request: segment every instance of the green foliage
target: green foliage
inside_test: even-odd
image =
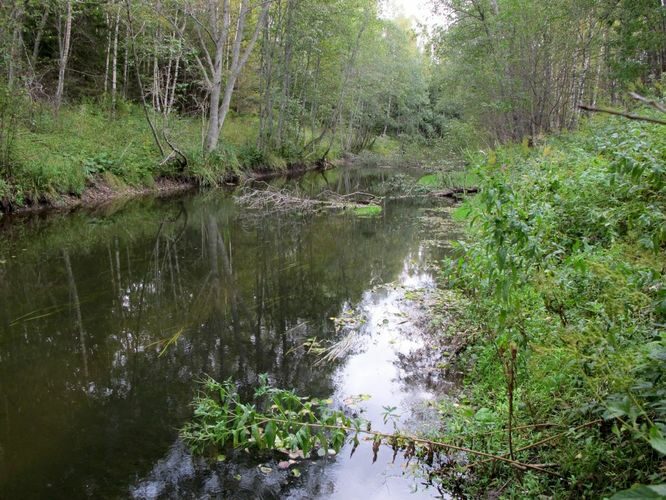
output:
[[[188,166],[187,175],[194,179],[202,186],[218,186],[227,179],[239,173],[242,165],[238,157],[236,147],[225,142],[221,142],[216,150],[210,153],[204,153],[197,151],[190,153],[190,160]]]
[[[382,211],[382,207],[375,205],[367,205],[369,206],[356,207],[352,209],[354,215],[362,217],[372,217],[381,215]]]
[[[253,170],[259,170],[266,166],[265,156],[262,150],[252,143],[246,143],[238,149],[238,158],[240,163],[244,169]]]
[[[478,177],[474,173],[464,170],[444,170],[422,176],[418,181],[418,185],[434,189],[451,188],[468,188],[476,186],[478,182]]]
[[[458,219],[468,221],[470,237],[460,245],[461,257],[450,261],[445,271],[450,284],[466,292],[473,300],[466,317],[479,328],[466,356],[473,362],[468,399],[458,408],[442,408],[451,418],[448,431],[452,436],[463,431],[492,453],[507,449],[506,425],[510,417],[517,430],[512,434],[514,450],[566,430],[566,440],[552,442],[550,448],[535,448],[516,454],[521,460],[560,464],[561,480],[540,474],[509,488],[507,495],[525,496],[566,491],[577,496],[600,496],[625,488],[636,482],[649,483],[664,480],[658,466],[664,451],[666,424],[666,338],[663,333],[664,315],[666,243],[663,237],[666,202],[663,165],[666,158],[666,130],[662,127],[611,120],[592,123],[579,133],[557,137],[536,148],[510,145],[482,156],[476,166],[481,192],[457,211]],[[466,487],[483,490],[504,483],[508,470],[494,477],[482,465],[474,469],[476,482]],[[513,414],[508,407],[510,353],[516,351]]]
[[[358,443],[358,434],[362,422],[348,417],[341,411],[331,409],[329,401],[299,397],[294,392],[270,387],[266,376],[262,376],[260,386],[256,389],[251,403],[242,403],[234,384],[230,380],[220,383],[208,378],[203,384],[202,391],[194,400],[194,419],[184,427],[181,434],[186,443],[196,452],[214,451],[218,452],[228,448],[250,448],[260,452],[281,449],[295,451],[300,450],[306,458],[320,450],[326,455],[331,448],[337,453],[345,443],[347,435],[346,429],[356,429],[354,440]]]
[[[18,205],[43,198],[55,198],[64,194],[80,195],[88,184],[102,182],[114,189],[124,186],[151,186],[158,177],[183,177],[182,173],[171,163],[162,164],[142,112],[136,105],[120,100],[114,120],[96,102],[61,108],[57,121],[49,110],[35,113],[30,119],[20,108],[20,100],[11,98],[14,126],[11,137],[7,136],[7,151],[10,145],[13,158],[11,176],[6,172],[1,175],[4,196]],[[254,170],[266,168],[282,169],[287,166],[281,158],[270,155],[267,162],[263,153],[257,158],[257,149],[248,145],[253,132],[248,126],[256,126],[255,120],[247,117],[229,118],[224,136],[217,150],[207,156],[202,153],[200,143],[201,125],[195,120],[173,116],[170,120],[168,135],[173,142],[184,151],[188,159],[188,170],[183,174],[204,185],[219,185],[223,180],[236,175],[242,170]],[[242,148],[235,144],[246,144]]]
[[[616,493],[609,500],[635,500],[640,499],[644,500],[653,499],[663,499],[666,495],[666,484],[662,484],[658,485],[653,485],[649,486],[641,485],[636,485],[629,489]]]
[[[444,137],[459,143],[457,137],[476,137],[482,140],[520,141],[525,137],[537,138],[547,133],[574,128],[579,122],[578,104],[608,100],[617,101],[630,90],[642,91],[659,85],[664,70],[660,55],[666,47],[666,10],[656,0],[622,0],[611,2],[580,0],[557,0],[546,2],[527,0],[443,0],[435,3],[449,19],[432,37],[432,49],[440,56],[433,63],[430,95],[434,114],[429,122]]]

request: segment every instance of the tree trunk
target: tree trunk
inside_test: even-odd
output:
[[[59,45],[60,53],[58,79],[57,88],[55,98],[55,110],[57,114],[61,106],[64,92],[65,76],[70,52],[71,40],[71,30],[73,13],[72,12],[72,0],[66,0],[66,8],[64,33],[59,33]],[[61,27],[62,23],[60,19],[59,24],[59,32]]]
[[[17,66],[20,59],[19,53],[20,54],[22,39],[22,33],[23,27],[22,25],[24,12],[22,2],[15,7],[10,17],[13,26],[10,49],[9,51],[8,72],[8,86],[10,89],[14,86],[14,82],[16,78],[17,70]]]
[[[47,3],[46,5],[38,27],[33,46],[32,59],[33,68],[36,67],[37,60],[39,55],[39,51],[41,46],[41,42],[45,28],[49,13],[49,8]]]
[[[129,52],[129,48],[130,32],[129,25],[126,26],[126,31],[124,47],[123,73],[123,98],[127,99],[128,84]]]
[[[103,88],[105,98],[108,92],[109,75],[110,65],[111,49],[112,41],[111,22],[109,12],[105,12],[105,17],[107,32],[106,52],[105,63],[104,81]]]
[[[135,35],[132,23],[130,0],[126,0],[125,5],[126,5],[127,21],[134,59],[135,71],[145,117],[151,131],[155,143],[162,157],[164,157],[165,154],[154,125],[150,117],[141,78],[138,55],[134,39]]]
[[[283,37],[285,41],[284,48],[283,74],[282,91],[278,120],[277,141],[278,145],[282,143],[286,118],[286,113],[290,92],[291,70],[292,48],[292,39],[293,15],[292,0],[288,0],[286,5],[287,13],[287,18]]]
[[[116,117],[115,116],[116,109],[117,91],[117,71],[118,49],[119,26],[120,22],[120,9],[118,9],[116,16],[115,22],[113,46],[112,63],[111,93],[111,102],[112,116]]]
[[[209,126],[206,143],[206,152],[213,152],[217,147],[222,128],[229,110],[231,100],[237,79],[241,71],[247,62],[257,40],[270,4],[264,4],[252,36],[242,52],[241,47],[245,32],[245,22],[251,10],[248,0],[241,0],[239,17],[231,51],[231,62],[229,68],[226,84],[222,95],[222,66],[226,43],[225,42],[230,20],[226,15],[229,7],[229,1],[225,0],[224,5],[225,12],[223,13],[224,25],[217,40],[216,47],[215,62],[210,99],[210,115]]]

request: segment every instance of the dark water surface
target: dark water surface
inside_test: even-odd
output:
[[[248,456],[216,465],[190,455],[178,439],[178,429],[188,420],[197,383],[206,373],[220,380],[231,376],[248,393],[264,372],[276,386],[296,389],[299,393],[343,401],[363,393],[373,397],[357,403],[380,429],[382,406],[392,404],[409,420],[413,408],[433,397],[434,389],[409,361],[410,353],[422,348],[416,326],[409,321],[405,293],[434,286],[429,266],[443,251],[423,243],[432,237],[419,219],[425,209],[411,200],[388,202],[381,217],[361,218],[340,214],[278,216],[246,211],[221,191],[162,200],[139,200],[118,208],[33,218],[0,228],[0,498],[335,498],[414,498],[431,495],[398,464],[389,467],[390,451],[382,452],[376,465],[362,452],[349,459],[348,449],[335,458],[301,464],[299,479],[286,471],[262,472]],[[393,171],[346,169],[277,182],[311,194],[328,188],[343,192],[380,190]],[[346,333],[336,329],[333,318],[346,316],[358,318],[358,336],[348,354],[336,361],[318,365],[315,357],[299,347],[312,336],[323,342],[339,340]]]

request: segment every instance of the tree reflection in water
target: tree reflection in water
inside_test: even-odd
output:
[[[357,304],[371,284],[390,281],[401,273],[405,257],[419,246],[419,229],[414,217],[416,209],[404,203],[388,205],[381,218],[363,219],[344,216],[252,216],[242,213],[231,198],[209,193],[174,201],[149,200],[132,202],[121,210],[109,213],[84,213],[38,218],[7,228],[0,249],[0,314],[0,494],[3,498],[32,497],[124,496],[129,485],[153,471],[161,458],[182,451],[174,444],[178,429],[191,414],[190,402],[198,381],[206,374],[221,379],[232,377],[249,393],[261,373],[268,373],[276,385],[295,389],[301,393],[325,398],[336,390],[333,375],[341,361],[316,366],[305,350],[296,348],[309,338],[333,340],[336,332],[332,320],[346,304]],[[319,178],[301,180],[299,189],[312,190],[323,181]],[[357,183],[346,174],[335,182],[355,188]]]

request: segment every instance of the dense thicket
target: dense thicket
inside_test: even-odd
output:
[[[438,109],[443,113],[471,121],[492,140],[520,140],[557,130],[574,128],[580,120],[579,104],[622,103],[629,89],[640,90],[659,84],[666,65],[666,8],[660,0],[563,0],[544,2],[525,0],[449,0],[436,3],[441,14],[447,16],[449,24],[433,37],[433,51],[437,62],[436,80],[433,84]]]
[[[519,498],[548,494],[558,498],[600,498],[637,483],[662,485],[619,494],[612,498],[660,498],[656,490],[663,491],[666,423],[666,339],[663,328],[666,317],[666,207],[664,167],[666,160],[666,126],[635,123],[617,118],[597,121],[576,132],[549,139],[538,147],[506,146],[477,159],[480,194],[456,212],[470,223],[468,242],[463,245],[459,259],[451,260],[447,274],[449,284],[465,293],[470,300],[464,314],[475,331],[465,356],[471,367],[464,404],[445,406],[448,437],[492,453],[508,453],[522,462],[544,464],[557,474],[531,472],[514,481],[512,470],[482,461],[463,470],[473,470],[475,481],[462,481],[468,495],[503,487],[506,497]],[[458,470],[453,468],[449,485],[460,486]]]

